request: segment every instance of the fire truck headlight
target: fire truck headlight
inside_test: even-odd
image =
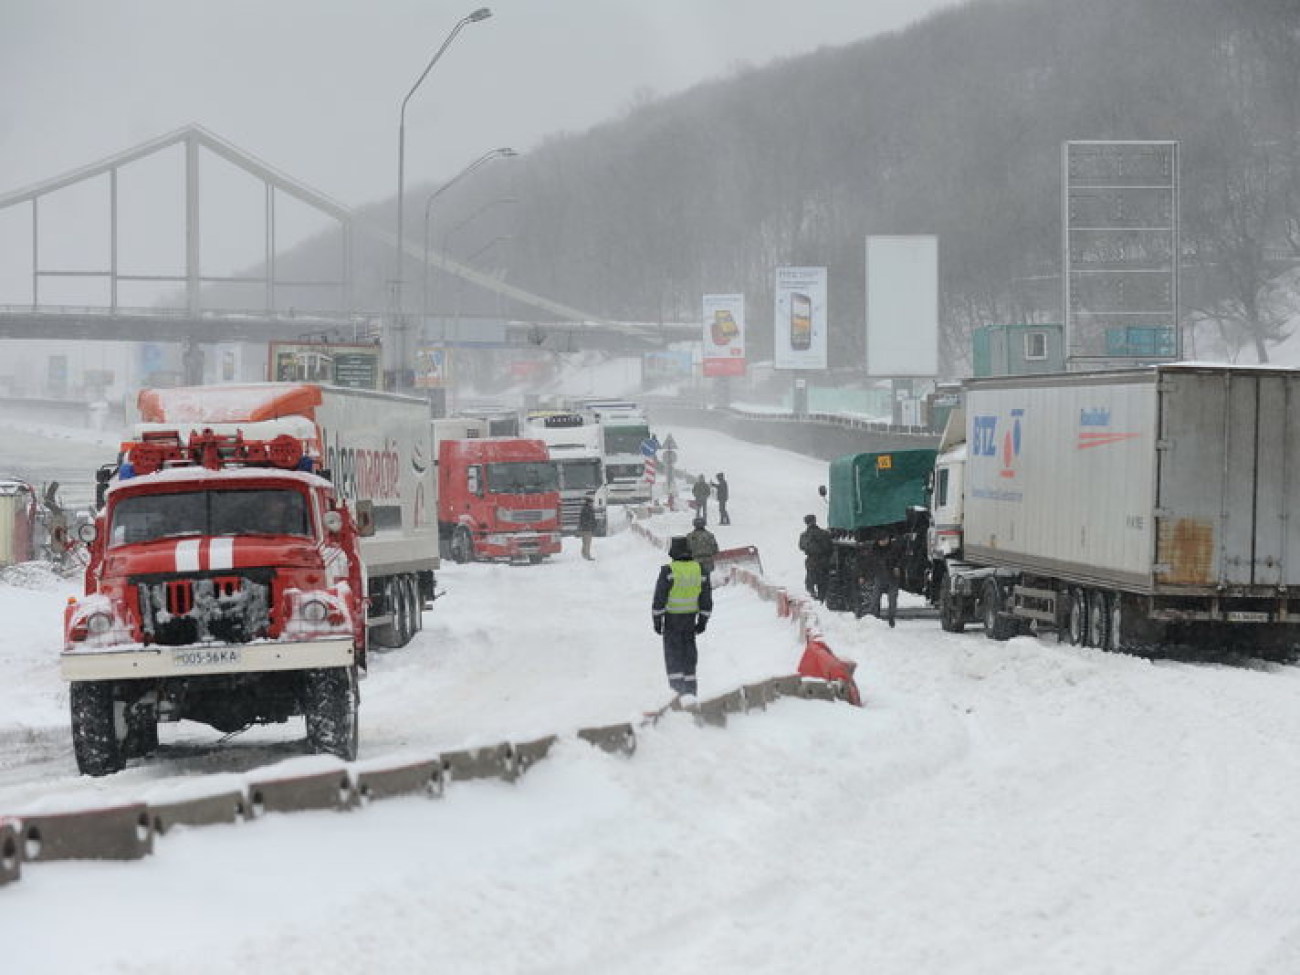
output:
[[[97,636],[102,635],[110,631],[113,625],[113,619],[109,614],[101,612],[97,612],[89,615],[86,619],[85,623],[87,632],[92,636]]]
[[[303,619],[312,623],[321,623],[326,621],[329,615],[329,607],[323,602],[316,599],[308,599],[301,604],[300,612]]]

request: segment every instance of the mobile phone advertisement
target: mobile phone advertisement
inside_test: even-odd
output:
[[[826,370],[827,366],[827,269],[823,267],[784,267],[775,270],[774,367],[780,369]]]
[[[702,364],[704,377],[736,376],[745,374],[745,329],[744,296],[739,294],[703,295],[703,349]]]

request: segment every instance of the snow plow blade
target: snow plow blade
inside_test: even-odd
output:
[[[715,569],[727,570],[733,567],[743,568],[760,575],[763,571],[761,560],[756,546],[744,546],[721,550],[714,556],[714,563]]]

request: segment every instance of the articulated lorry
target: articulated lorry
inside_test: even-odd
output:
[[[277,723],[302,714],[311,749],[353,759],[357,749],[358,684],[369,642],[401,646],[419,629],[424,602],[432,597],[437,561],[434,489],[425,403],[411,398],[303,384],[270,384],[143,391],[138,396],[140,419],[115,464],[100,470],[99,514],[84,534],[90,550],[83,597],[68,603],[61,671],[70,683],[74,751],[82,773],[104,775],[157,748],[159,722],[190,719],[229,734],[256,723]]]
[[[587,400],[576,405],[595,416],[600,429],[604,460],[608,502],[612,504],[637,504],[650,502],[652,494],[652,482],[645,477],[646,458],[642,451],[642,444],[650,439],[651,433],[646,415],[634,404],[626,402]]]
[[[437,433],[438,523],[442,549],[457,563],[500,560],[538,562],[561,551],[559,475],[542,440],[504,437],[448,437]],[[441,421],[443,434],[449,430]]]
[[[1300,524],[1290,513],[1300,509],[1300,424],[1293,406],[1300,401],[1300,370],[1201,364],[1168,364],[1147,369],[966,381],[962,408],[952,414],[929,484],[928,523],[929,572],[910,586],[938,604],[942,628],[954,632],[977,620],[992,639],[1006,639],[1031,627],[1054,628],[1071,643],[1127,651],[1166,644],[1236,646],[1261,654],[1287,655],[1300,641]]]
[[[557,467],[561,500],[562,532],[571,535],[577,534],[579,516],[587,497],[592,499],[596,522],[596,535],[604,537],[608,532],[607,498],[608,489],[605,483],[603,445],[603,431],[592,414],[576,411],[552,411],[540,410],[527,413],[524,419],[524,434],[545,442],[551,459]]]

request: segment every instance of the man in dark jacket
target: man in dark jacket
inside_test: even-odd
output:
[[[805,585],[808,592],[818,601],[825,601],[833,544],[830,533],[825,529],[817,525],[816,516],[808,513],[804,519],[806,527],[799,537],[799,549],[805,553],[805,566],[806,570]]]
[[[873,583],[874,592],[873,605],[866,607],[866,611],[879,618],[886,618],[891,629],[895,624],[899,587],[899,546],[888,538],[880,538],[868,544],[862,569],[864,579]],[[881,617],[881,600],[887,600],[888,616]]]
[[[696,671],[698,655],[695,635],[704,633],[712,610],[712,593],[709,578],[691,556],[689,544],[684,536],[675,536],[669,546],[669,563],[661,567],[652,602],[652,621],[655,632],[662,635],[665,664],[670,687],[681,698],[694,698],[697,691]]]
[[[698,517],[693,520],[693,529],[686,537],[692,556],[700,565],[705,575],[711,576],[719,548],[716,538],[707,528],[704,519]]]
[[[716,482],[710,482],[717,501],[720,525],[731,525],[727,508],[727,503],[729,499],[729,486],[723,473],[716,473]]]
[[[594,501],[592,496],[588,495],[584,500],[578,519],[577,528],[582,541],[582,558],[589,560],[594,560],[591,551],[592,538],[597,529],[597,521],[594,509]]]
[[[692,488],[692,493],[694,500],[697,516],[707,522],[708,500],[712,491],[703,474],[699,474]]]

